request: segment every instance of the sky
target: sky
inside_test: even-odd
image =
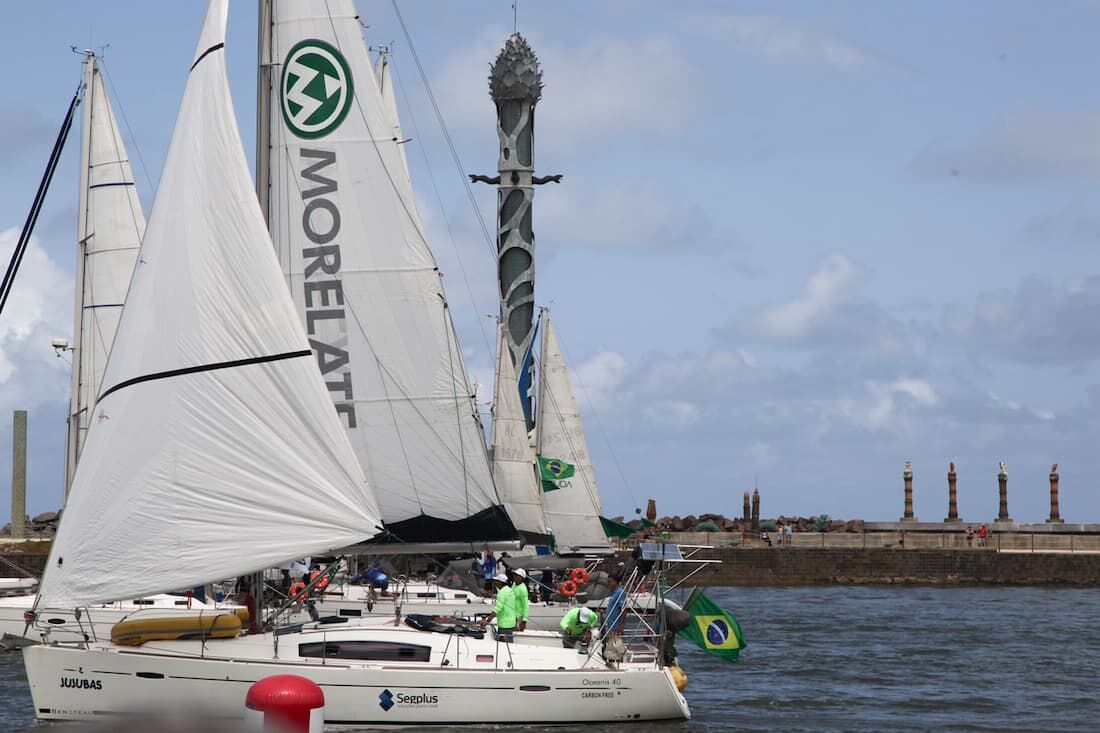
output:
[[[957,463],[961,517],[986,522],[998,515],[997,464],[1007,463],[1010,516],[1019,522],[1043,521],[1049,512],[1048,471],[1059,463],[1062,517],[1071,522],[1100,522],[1094,455],[1100,431],[1100,91],[1093,78],[1100,65],[1100,1],[1080,0],[895,3],[608,0],[604,3],[520,0],[516,21],[543,64],[544,93],[536,111],[536,173],[564,173],[562,184],[540,186],[535,194],[536,299],[550,307],[578,392],[606,515],[629,515],[655,498],[659,514],[740,513],[742,493],[759,485],[763,514],[896,520],[903,511],[902,469],[913,461],[916,517],[939,523],[947,514],[946,465]],[[452,3],[399,0],[411,45],[390,2],[357,2],[368,42],[392,46],[411,174],[471,372],[485,403],[491,398],[495,260],[459,172],[496,174],[497,142],[486,72],[513,26],[511,0]],[[6,7],[0,112],[0,255],[6,263],[25,218],[62,117],[80,77],[79,48],[105,46],[108,81],[148,214],[204,11],[202,2],[40,0]],[[28,409],[29,419],[28,514],[56,510],[61,502],[69,364],[49,344],[72,333],[78,137],[74,130],[0,326],[0,521],[9,517],[11,410]],[[255,135],[256,3],[233,0],[226,60],[241,131],[251,161]],[[461,161],[452,160],[416,65],[418,58]],[[494,226],[496,192],[483,185],[473,190],[483,220]]]

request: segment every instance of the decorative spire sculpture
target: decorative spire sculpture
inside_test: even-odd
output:
[[[759,530],[760,526],[760,497],[758,489],[754,489],[752,496],[751,521],[751,530]]]
[[[1059,482],[1058,463],[1052,465],[1049,476],[1050,488],[1050,516],[1045,522],[1055,524],[1060,524],[1064,522],[1060,516],[1059,503]]]
[[[1007,484],[1007,472],[1005,464],[1002,460],[999,464],[998,480],[999,492],[999,510],[997,522],[1006,523],[1013,522],[1008,513]]]
[[[470,174],[471,181],[498,185],[497,237],[501,319],[514,366],[521,365],[534,337],[534,282],[535,244],[532,223],[533,186],[549,182],[560,183],[561,175],[534,177],[533,151],[534,111],[543,87],[541,71],[535,54],[521,34],[512,33],[492,66],[489,78],[490,95],[497,109],[497,129],[500,147],[497,177]]]
[[[903,471],[904,491],[904,514],[900,521],[909,522],[913,522],[918,521],[914,515],[913,504],[913,474],[911,462],[907,460]]]
[[[948,516],[944,519],[945,523],[961,522],[958,515],[957,502],[957,476],[954,462],[950,462],[947,476],[948,482],[948,495],[949,503]]]

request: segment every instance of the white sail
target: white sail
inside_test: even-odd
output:
[[[436,265],[404,181],[407,174],[351,0],[302,0],[271,5],[270,39],[260,42],[272,54],[268,153],[267,191],[260,191],[276,251],[320,369],[358,457],[379,500],[387,528],[402,541],[502,539],[515,533],[501,507],[491,477],[484,439]]]
[[[224,62],[225,0],[211,0],[192,65],[139,258],[77,472],[41,588],[38,606],[67,608],[191,586],[214,578],[231,577],[309,554],[321,554],[373,535],[379,520],[376,504],[327,394],[275,258],[252,187],[230,99]]]
[[[81,160],[80,204],[78,213],[77,288],[74,319],[73,374],[67,444],[66,491],[70,485],[89,424],[90,410],[98,393],[145,227],[145,220],[127,153],[107,95],[101,71],[93,54],[85,60]]]
[[[519,531],[540,535],[547,535],[547,523],[543,513],[539,482],[536,474],[534,457],[518,392],[517,380],[510,353],[504,339],[503,326],[498,326],[496,379],[492,412],[492,467],[494,480],[509,515]]]
[[[549,459],[557,459],[575,467],[574,476],[556,482],[557,488],[542,493],[543,507],[559,552],[605,551],[610,547],[600,521],[601,510],[598,489],[579,411],[560,346],[551,324],[548,311],[544,310],[540,327],[542,340],[537,425],[538,456]]]
[[[424,231],[415,206],[415,199],[407,160],[405,140],[401,126],[399,112],[397,107],[391,61],[389,49],[382,49],[375,70],[375,78],[381,95],[384,108],[389,121],[391,139],[396,145],[401,166],[400,175],[393,175],[400,194],[407,203],[418,229]]]

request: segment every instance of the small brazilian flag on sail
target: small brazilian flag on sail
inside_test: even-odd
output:
[[[724,610],[707,597],[701,590],[695,588],[684,607],[691,616],[691,623],[680,634],[711,654],[731,662],[737,661],[741,649],[746,646],[739,623],[730,613]]]
[[[539,470],[542,486],[544,492],[555,490],[560,488],[556,481],[573,477],[575,473],[575,466],[560,459],[539,456],[538,459]]]

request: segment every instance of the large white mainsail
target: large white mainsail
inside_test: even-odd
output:
[[[273,242],[324,379],[362,465],[378,497],[387,529],[404,541],[492,540],[516,537],[492,481],[482,432],[434,257],[428,247],[405,180],[408,174],[376,79],[351,0],[302,0],[262,5],[261,24],[261,66],[271,70],[266,95],[270,106],[259,132],[271,131],[267,146],[261,139],[258,159],[269,164],[258,176]]]
[[[107,95],[102,73],[95,55],[89,51],[84,63],[84,80],[77,249],[77,288],[74,319],[73,372],[66,449],[66,493],[70,485],[90,421],[91,408],[98,394],[144,230],[145,220],[127,153]]]
[[[277,264],[253,190],[230,99],[224,62],[226,0],[211,0],[192,65],[143,244],[88,435],[38,599],[38,607],[72,607],[190,586],[215,578],[239,575],[308,554],[327,552],[373,535],[380,520],[376,503],[330,402]]]
[[[556,459],[572,465],[575,471],[573,477],[555,482],[556,488],[542,493],[543,508],[560,553],[606,551],[610,546],[600,520],[601,510],[598,489],[579,411],[561,349],[551,323],[548,310],[543,309],[541,316],[541,347],[539,396],[537,408],[537,454],[546,459]]]
[[[547,522],[543,512],[539,483],[535,471],[535,462],[517,387],[517,380],[510,353],[504,338],[503,325],[498,325],[497,363],[492,415],[492,462],[493,478],[510,517],[521,532],[539,535],[548,534]]]

